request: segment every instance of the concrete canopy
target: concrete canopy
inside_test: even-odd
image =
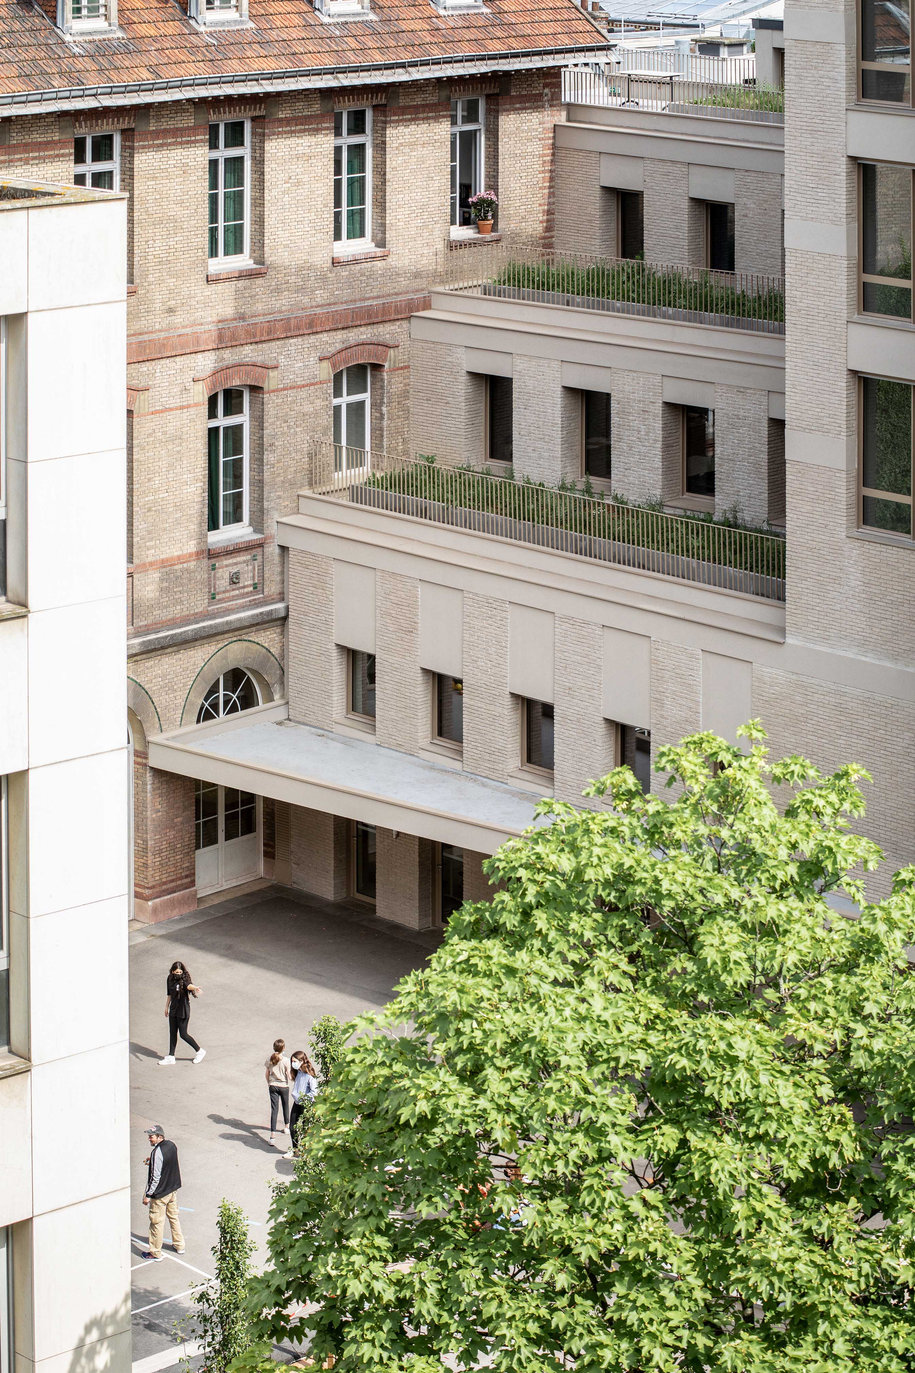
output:
[[[372,739],[340,735],[288,720],[286,703],[277,703],[212,723],[189,727],[149,739],[149,765],[160,770],[246,791],[277,800],[484,853],[493,853],[504,841],[519,834],[533,822],[536,794],[375,744]]]

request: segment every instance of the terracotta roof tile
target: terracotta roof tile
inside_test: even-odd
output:
[[[372,0],[372,20],[327,23],[316,14],[311,0],[248,0],[252,27],[204,35],[187,19],[184,0],[118,0],[118,19],[124,37],[65,39],[54,26],[55,0],[0,0],[0,95],[185,77],[215,77],[240,73],[342,67],[476,55],[601,46],[603,37],[572,0],[488,0],[484,12],[442,16],[429,0]]]

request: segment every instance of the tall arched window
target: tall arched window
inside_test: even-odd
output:
[[[211,533],[249,525],[249,458],[248,387],[231,387],[213,394],[208,400],[208,531]]]
[[[253,708],[260,704],[260,693],[254,679],[241,668],[233,668],[219,676],[209,688],[199,709],[197,719],[198,723],[220,718]]]

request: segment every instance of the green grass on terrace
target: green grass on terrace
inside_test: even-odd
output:
[[[492,286],[641,305],[649,309],[672,309],[777,324],[784,323],[784,295],[780,288],[766,286],[767,278],[757,278],[759,290],[728,283],[720,273],[659,268],[637,260],[582,266],[570,261],[530,263],[510,262],[493,278]]]
[[[784,92],[782,88],[765,86],[746,86],[736,84],[720,86],[704,97],[689,99],[688,104],[707,106],[721,106],[731,108],[762,111],[776,113],[784,113]]]
[[[579,487],[571,483],[555,488],[526,479],[503,478],[468,467],[439,466],[434,457],[423,457],[394,470],[369,475],[362,485],[397,496],[430,502],[453,509],[481,512],[521,524],[567,531],[571,536],[639,547],[702,563],[710,563],[777,579],[785,578],[785,543],[772,529],[748,526],[735,519],[718,519],[706,514],[668,515],[659,502],[633,505],[615,493],[611,499],[596,494],[587,480]],[[567,546],[571,552],[588,550],[574,548],[570,540]]]

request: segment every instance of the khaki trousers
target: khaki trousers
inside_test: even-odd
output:
[[[161,1253],[165,1218],[169,1223],[173,1247],[178,1250],[185,1249],[185,1242],[180,1225],[177,1201],[177,1191],[170,1194],[150,1199],[148,1207],[149,1215],[149,1251],[158,1258]]]

